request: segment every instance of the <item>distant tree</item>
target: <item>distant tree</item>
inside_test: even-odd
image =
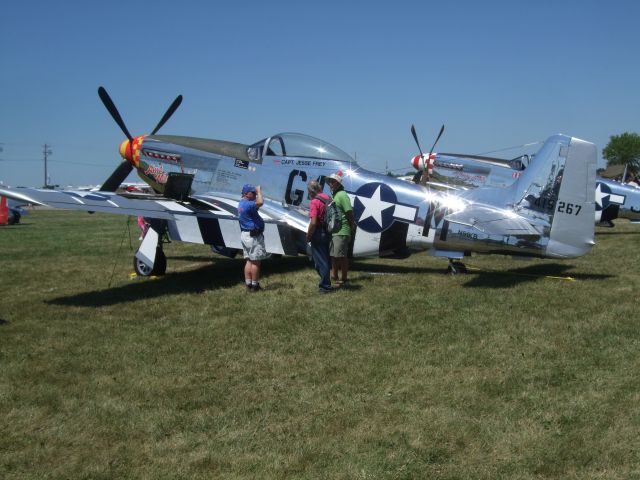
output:
[[[640,172],[640,134],[626,132],[619,135],[610,136],[610,141],[603,151],[603,156],[610,165],[624,165],[627,172],[632,172],[636,177]]]

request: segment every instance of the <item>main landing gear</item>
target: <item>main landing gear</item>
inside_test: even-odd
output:
[[[163,250],[167,229],[166,222],[162,220],[156,220],[152,219],[149,223],[150,225],[133,259],[133,265],[136,275],[144,277],[163,275],[166,273],[167,263],[167,259]]]
[[[162,244],[160,244],[156,250],[155,260],[152,267],[148,265],[142,260],[134,256],[133,261],[133,266],[136,274],[143,277],[164,275],[166,273],[167,263],[166,256],[162,248]]]

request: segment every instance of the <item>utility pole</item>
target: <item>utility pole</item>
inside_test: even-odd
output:
[[[53,153],[49,145],[45,144],[44,145],[43,149],[44,161],[44,188],[48,188],[48,181],[47,164],[48,156],[53,154],[51,153]]]

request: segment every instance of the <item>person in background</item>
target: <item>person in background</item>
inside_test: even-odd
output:
[[[246,260],[244,268],[244,275],[247,292],[256,292],[262,290],[259,282],[261,271],[261,261],[267,257],[263,232],[264,232],[264,222],[258,212],[259,208],[264,204],[261,187],[247,184],[242,187],[242,197],[238,205],[238,210],[241,233],[241,241],[243,248],[243,253]]]
[[[339,288],[347,282],[348,268],[348,252],[351,239],[356,231],[356,225],[350,200],[342,185],[343,173],[339,171],[327,177],[327,181],[332,192],[334,202],[340,211],[342,228],[338,232],[333,234],[331,239],[330,252],[332,260],[332,274],[331,278]]]
[[[137,224],[141,231],[139,238],[139,240],[143,240],[149,228],[149,224],[143,216],[137,216]],[[144,193],[143,189],[135,185],[129,185],[125,187],[125,191],[129,193]]]
[[[330,197],[323,192],[320,184],[316,180],[308,182],[308,192],[311,199],[309,210],[310,221],[306,235],[306,240],[311,246],[311,253],[315,268],[320,277],[319,288],[319,292],[323,294],[331,292],[330,269],[330,259],[329,250],[331,238],[331,234],[327,232],[324,226],[324,218],[326,207],[331,201]]]

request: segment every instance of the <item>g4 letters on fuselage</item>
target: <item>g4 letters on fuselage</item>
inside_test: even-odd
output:
[[[289,174],[285,192],[285,201],[288,205],[299,206],[303,201],[306,190],[306,184],[311,179],[304,170],[294,169]],[[324,188],[326,176],[321,175],[316,178],[322,188]],[[297,188],[293,183],[299,183],[305,186],[301,188]],[[318,163],[324,163],[323,161]]]

